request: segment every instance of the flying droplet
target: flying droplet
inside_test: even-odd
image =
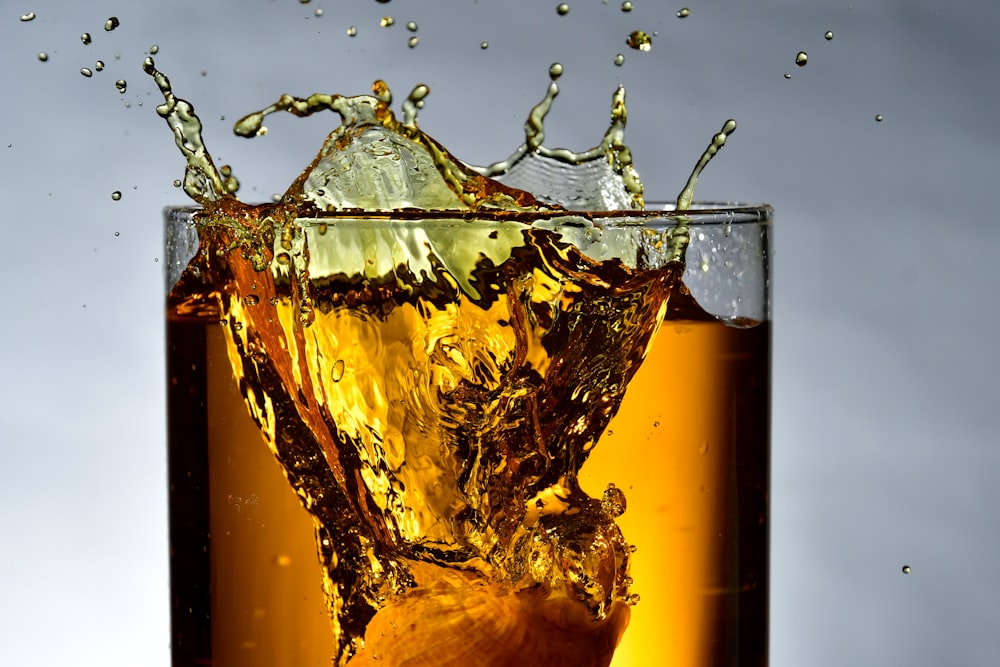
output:
[[[633,4],[627,0],[621,4],[621,11],[625,13],[631,12],[633,8]]]
[[[179,179],[175,179],[172,184],[176,188],[180,188],[182,185],[182,181]]]
[[[357,35],[357,31],[356,27],[352,25],[348,27],[346,32],[349,37],[354,37]]]
[[[112,200],[116,201],[120,200],[122,196],[122,192],[116,190],[116,191],[112,192],[111,196]]]
[[[92,43],[92,38],[89,32],[83,32],[80,37],[81,40],[84,45],[88,45]]]
[[[877,123],[881,123],[884,117],[883,115],[879,113],[880,114],[875,114],[875,122]]]
[[[553,63],[550,67],[549,72],[550,78],[554,81],[560,77],[563,73],[564,69],[560,63]]]
[[[556,7],[557,14],[563,16],[568,14],[570,10],[569,4],[565,3],[561,3]]]
[[[802,67],[806,65],[808,61],[808,55],[805,51],[801,51],[796,54],[795,60],[795,64],[800,67]]]
[[[418,30],[418,26],[415,22],[411,21],[409,22],[408,22],[406,26],[408,30],[412,32],[416,32]]]
[[[96,61],[94,69],[99,72],[103,70],[105,66],[104,62],[100,60]]]
[[[486,41],[484,41],[480,43],[480,48],[484,50],[488,49],[489,45],[490,44]]]
[[[322,17],[325,11],[321,8],[316,8],[313,14],[317,17]]]
[[[104,29],[109,32],[114,30],[119,27],[120,23],[119,19],[113,15],[112,17],[108,18],[104,25]]]
[[[689,16],[691,12],[689,8],[685,7],[684,7],[677,12],[677,17],[680,18],[685,18]]]
[[[647,52],[651,50],[652,40],[649,34],[641,30],[636,30],[629,35],[626,41],[627,45],[636,50]]]
[[[416,47],[419,43],[419,37],[415,36],[411,36],[408,41],[408,45],[411,49]]]
[[[334,364],[331,373],[331,377],[334,382],[339,382],[343,378],[345,370],[345,363],[343,359],[338,359]]]
[[[115,231],[114,234],[117,237],[121,236],[119,231]]]
[[[25,22],[31,21],[36,18],[36,14],[33,12],[28,12],[20,16],[20,21]]]
[[[85,77],[91,77],[93,73],[89,68],[84,67],[80,69],[80,73]]]
[[[394,19],[390,16],[383,16],[380,21],[380,26],[385,28],[393,26],[395,23]]]
[[[911,572],[911,567],[908,565],[903,565],[901,570],[903,574],[910,574]]]
[[[792,78],[792,75],[789,73],[784,73],[783,77],[787,80]]]
[[[158,54],[159,49],[159,45],[154,44],[149,47],[149,54],[154,55]]]
[[[827,31],[824,36],[824,38],[828,41],[832,40],[834,38],[834,34],[833,31]]]
[[[47,53],[45,52],[39,52],[37,57],[40,61],[45,62],[47,61],[49,57]]]
[[[386,4],[391,1],[389,0],[375,0],[380,4]]]
[[[120,94],[124,94],[127,89],[127,83],[124,79],[120,79],[115,82],[115,85]]]
[[[623,65],[625,61],[625,56],[620,53],[615,56],[614,60],[614,64],[619,67]]]

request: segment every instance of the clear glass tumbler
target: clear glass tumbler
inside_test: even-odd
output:
[[[701,205],[682,214],[670,210],[510,215],[414,211],[278,221],[256,246],[237,227],[199,218],[197,208],[166,209],[168,418],[173,664],[257,667],[291,665],[767,665],[768,596],[771,208],[765,205]]]

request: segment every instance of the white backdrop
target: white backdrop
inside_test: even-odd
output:
[[[4,307],[0,330],[0,665],[168,665],[169,656],[160,209],[185,200],[171,182],[183,174],[183,162],[155,109],[156,89],[140,67],[145,51],[158,44],[157,64],[200,112],[217,164],[232,163],[249,200],[283,190],[314,152],[336,118],[272,118],[269,135],[251,142],[231,136],[232,120],[287,93],[366,92],[373,78],[385,78],[400,100],[418,80],[432,87],[420,125],[468,162],[504,158],[519,142],[525,113],[544,91],[551,61],[566,66],[547,144],[580,149],[594,144],[606,126],[609,97],[619,81],[629,89],[629,138],[650,196],[675,197],[697,155],[728,116],[741,125],[700,183],[702,199],[769,201],[777,207],[773,475],[772,664],[778,667],[864,665],[994,665],[1000,652],[1000,550],[997,355],[1000,230],[993,204],[1000,170],[998,4],[972,1],[886,0],[690,0],[691,16],[677,19],[681,1],[635,0],[629,14],[614,0],[574,0],[569,15],[558,16],[554,0],[323,0],[0,1],[0,213],[6,250],[0,263]],[[648,54],[628,49],[624,37],[635,28],[658,32]],[[88,79],[79,73],[99,60],[106,66]],[[104,21],[114,14],[121,27],[105,33]],[[810,54],[806,67],[794,65],[799,50]],[[394,16],[394,27],[378,27],[383,15]]]

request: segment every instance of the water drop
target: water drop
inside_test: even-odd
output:
[[[182,185],[182,183],[180,179],[175,179],[173,182],[173,186],[176,188],[180,188]]]
[[[92,43],[92,38],[89,32],[83,32],[80,37],[81,40],[84,45],[88,45]]]
[[[355,37],[357,33],[357,31],[356,27],[352,25],[347,28],[347,35],[350,37]]]
[[[630,2],[626,0],[626,1],[622,3],[621,7],[621,11],[625,13],[631,12],[633,8],[633,6],[632,2]]]
[[[416,32],[418,29],[418,27],[416,23],[412,21],[409,21],[406,26],[408,30],[412,32]]]
[[[556,9],[557,13],[562,16],[568,14],[570,10],[569,4],[565,3],[560,3]]]
[[[636,50],[647,52],[651,50],[652,40],[649,34],[641,30],[637,30],[630,33],[626,41],[627,45]]]
[[[114,201],[118,201],[122,198],[122,194],[121,192],[116,190],[117,191],[112,192],[111,197]]]
[[[625,61],[625,58],[623,54],[620,53],[615,56],[614,60],[614,64],[617,66],[622,66]]]
[[[419,37],[415,36],[411,36],[408,41],[408,44],[409,48],[415,48],[419,43]]]
[[[795,64],[800,67],[802,67],[806,65],[808,61],[808,55],[805,51],[801,51],[796,54],[795,60]]]
[[[115,82],[115,85],[120,94],[124,94],[127,89],[127,83],[124,79],[120,79]]]
[[[876,122],[882,122],[884,118],[882,114],[877,114],[875,117]]]
[[[159,50],[159,46],[155,44],[154,44],[149,47],[149,54],[153,55],[157,54]]]
[[[40,61],[45,62],[47,61],[49,57],[47,53],[45,52],[39,52],[37,57]]]
[[[105,66],[104,62],[100,60],[96,61],[94,69],[99,72],[103,70]]]
[[[394,25],[395,21],[391,16],[383,16],[380,21],[380,26],[385,28],[386,27],[390,27]]]
[[[554,63],[550,66],[549,73],[551,80],[555,81],[562,75],[564,70],[563,66],[559,63]]]
[[[345,363],[343,359],[338,359],[334,364],[331,373],[331,377],[334,382],[339,382],[343,378],[345,370]]]
[[[114,236],[118,237],[120,236],[120,232],[119,231],[115,231],[114,234]]]
[[[784,73],[783,77],[787,80],[792,78],[792,75],[789,73]]]
[[[313,14],[317,17],[322,17],[325,11],[321,8],[316,8]]]
[[[20,21],[25,22],[31,21],[36,18],[36,14],[33,12],[28,12],[20,16]]]
[[[386,4],[391,1],[389,0],[375,0],[380,4]]]
[[[686,7],[684,7],[677,12],[677,17],[680,18],[685,18],[689,16],[690,14],[690,9]]]
[[[911,572],[911,567],[908,565],[903,565],[901,570],[903,574],[910,574]]]
[[[833,31],[827,31],[824,36],[824,38],[828,41],[832,40],[834,38],[834,34]]]
[[[489,43],[486,41],[484,41],[480,43],[480,48],[484,50],[489,48]]]
[[[89,68],[84,67],[80,69],[80,73],[85,77],[91,77],[93,73]]]
[[[113,16],[108,18],[104,25],[104,29],[109,32],[115,30],[120,24],[119,18]]]

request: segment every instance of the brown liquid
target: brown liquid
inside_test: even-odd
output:
[[[479,301],[424,283],[418,299],[403,298],[389,286],[314,280],[316,320],[307,330],[297,326],[292,286],[243,269],[237,252],[204,263],[197,281],[190,276],[174,291],[168,313],[174,665],[329,665],[343,645],[342,660],[355,651],[354,664],[374,664],[605,665],[629,611],[632,619],[612,665],[766,664],[768,326],[735,329],[704,318],[675,290],[673,268],[631,273],[619,265],[592,266],[573,283],[571,266],[544,244],[507,262],[508,271],[491,274],[495,290],[479,279]],[[378,409],[360,415],[360,424],[381,427],[380,439],[346,442],[351,414],[342,412],[325,450],[317,426],[286,439],[312,417],[302,409],[320,388],[328,394],[325,410],[333,414],[352,401]],[[551,542],[526,551],[509,548],[519,538],[539,538],[537,528],[569,548],[570,562],[591,562],[583,582],[567,580],[566,565],[545,561]],[[407,380],[428,339],[422,322],[439,323],[453,344],[428,365],[433,382]],[[494,378],[508,352],[552,381],[522,373],[518,392],[473,390]],[[636,363],[656,322],[657,304],[670,297],[672,308],[640,369]],[[565,508],[542,509],[542,519],[525,514],[525,500],[559,501],[541,492],[563,488]],[[299,357],[300,381],[281,381],[285,346],[309,351]],[[384,402],[356,402],[367,380],[398,379],[380,387]],[[535,285],[521,310],[504,295],[530,275]],[[575,308],[594,317],[574,320],[584,335],[551,324]],[[354,353],[336,353],[322,342],[352,336],[361,344]],[[407,443],[405,462],[393,460],[390,434],[396,428]],[[532,322],[518,343],[509,323],[518,313]],[[618,379],[586,373],[604,366],[626,370]],[[599,276],[629,287],[610,294],[600,289]],[[268,438],[250,416],[240,394],[250,395],[257,416]],[[628,509],[621,513],[609,482],[624,492]],[[558,271],[574,293],[542,278]],[[233,342],[250,330],[240,357]],[[524,560],[542,558],[537,573]],[[434,459],[443,445],[452,455]],[[568,357],[559,351],[585,345]]]

